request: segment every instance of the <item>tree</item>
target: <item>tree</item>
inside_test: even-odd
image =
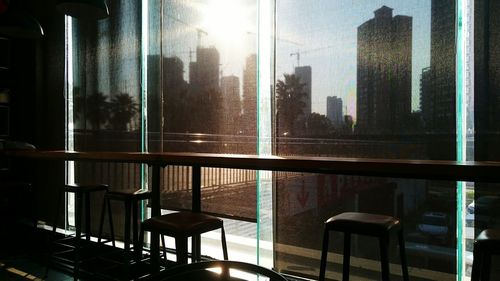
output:
[[[80,128],[78,127],[82,125],[83,129],[86,129],[86,121],[85,114],[86,116],[85,107],[85,96],[81,93],[80,88],[81,87],[73,87],[73,116],[75,120],[82,121],[80,122],[75,122],[75,128]]]
[[[99,130],[101,127],[101,125],[106,123],[109,117],[109,105],[107,101],[107,97],[101,93],[97,92],[88,96],[86,100],[84,113],[87,115],[86,118],[89,122],[93,130]]]
[[[289,135],[294,135],[295,131],[296,120],[304,114],[304,110],[305,104],[304,99],[306,96],[304,89],[306,83],[301,83],[299,78],[293,74],[284,74],[284,80],[278,80],[276,85],[277,103],[277,115],[280,128],[282,130],[289,133]]]
[[[111,98],[110,106],[110,111],[111,115],[110,120],[110,125],[112,129],[122,131],[127,131],[127,125],[131,122],[133,118],[138,112],[138,105],[135,103],[133,98],[129,95],[125,93],[121,93]]]
[[[326,137],[331,135],[333,131],[332,129],[333,127],[330,120],[324,115],[323,115],[313,112],[307,119],[307,136],[312,137]]]

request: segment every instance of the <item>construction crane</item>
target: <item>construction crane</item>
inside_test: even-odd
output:
[[[209,34],[206,31],[200,28],[196,28],[197,34],[197,45],[200,46],[201,46],[201,39],[202,35],[208,36],[207,35]]]
[[[300,58],[301,54],[305,54],[322,50],[331,48],[335,47],[332,45],[328,45],[330,46],[326,46],[312,49],[300,51],[298,49],[296,52],[290,53],[291,58],[292,57],[295,56],[297,60],[297,66],[300,66]]]
[[[302,46],[303,44],[298,42],[287,39],[282,38],[271,35],[271,39],[274,40],[282,42],[284,42],[292,44],[299,46]],[[256,37],[256,32],[250,31],[245,32],[248,34],[255,35]]]
[[[292,56],[296,56],[297,60],[297,65],[299,68],[300,64],[300,53],[298,50],[297,52],[291,53],[290,54],[291,58]]]
[[[195,26],[176,17],[169,15],[165,15],[168,17],[176,21],[196,30],[197,34],[197,46],[200,47],[201,45],[202,35],[208,36],[208,32],[203,29],[199,27]]]

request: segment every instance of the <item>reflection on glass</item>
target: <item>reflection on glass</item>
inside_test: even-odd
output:
[[[455,0],[351,1],[345,0],[308,2],[293,0],[277,1],[276,68],[276,150],[279,155],[293,155],[403,159],[455,159]],[[277,220],[276,225],[277,269],[314,278],[322,237],[323,223],[327,218],[344,211],[357,211],[391,215],[403,219],[406,235],[409,266],[429,269],[426,274],[418,277],[428,280],[455,279],[456,261],[455,221],[456,187],[454,182],[370,178],[350,176],[332,176],[290,173],[276,177]],[[355,238],[352,252],[354,256],[352,278],[380,279],[378,244],[364,237]],[[328,268],[327,277],[339,280],[340,266],[333,261]],[[341,255],[342,241],[340,235],[333,234],[333,252]],[[399,263],[398,255],[393,255],[391,262]]]
[[[256,153],[256,72],[256,21],[257,17],[256,2],[248,0],[226,1],[205,0],[203,1],[163,1],[158,9],[150,9],[150,29],[159,31],[151,34],[148,62],[148,110],[150,115],[156,117],[150,121],[148,130],[151,136],[159,136],[150,138],[151,147],[169,151],[185,151],[231,153]]]
[[[257,0],[176,0],[171,1],[149,1],[149,41],[147,63],[147,105],[148,123],[147,134],[149,151],[230,153],[257,154]],[[256,233],[257,183],[259,175],[254,171],[203,167],[202,172],[202,211],[231,216],[232,220],[225,220],[225,228],[228,235],[245,239],[238,241],[247,251],[243,257],[235,251],[232,259],[251,259],[256,261]],[[171,209],[191,209],[191,181],[192,171],[189,167],[169,166],[162,170],[162,206]],[[203,249],[205,255],[214,255],[213,251]],[[214,244],[219,247],[220,242]]]

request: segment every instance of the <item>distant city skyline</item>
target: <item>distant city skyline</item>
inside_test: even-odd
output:
[[[277,79],[282,78],[282,73],[292,73],[297,63],[297,59],[289,54],[302,51],[300,58],[300,66],[312,66],[312,111],[326,115],[326,96],[337,96],[342,99],[347,110],[344,114],[352,115],[356,119],[356,73],[357,27],[374,16],[374,11],[385,5],[394,9],[394,15],[412,16],[413,20],[412,63],[412,111],[419,110],[420,74],[422,69],[430,65],[430,22],[431,0],[397,0],[377,1],[367,0],[361,1],[345,0],[331,1],[327,0],[309,1],[303,1],[284,0],[278,2],[278,9],[277,38],[283,38],[288,40],[277,40]]]
[[[276,79],[282,80],[285,73],[292,74],[297,66],[310,66],[312,71],[311,92],[311,111],[326,115],[326,96],[337,96],[343,100],[346,114],[351,115],[356,119],[356,49],[357,27],[367,20],[373,17],[373,12],[384,5],[394,9],[394,14],[413,17],[412,68],[412,100],[411,111],[419,110],[420,98],[420,76],[422,69],[430,66],[430,22],[431,0],[399,0],[376,1],[366,0],[362,1],[342,0],[335,1],[321,0],[312,2],[285,0],[277,2]],[[214,46],[220,52],[220,76],[236,75],[242,80],[246,57],[257,52],[257,36],[255,32],[257,24],[257,2],[248,0],[234,0],[233,4],[246,9],[236,9],[245,24],[246,31],[240,30],[245,36],[235,38],[233,47],[224,36],[224,30],[216,31],[221,25],[204,26],[208,8],[213,1],[196,1],[185,3],[174,2],[164,7],[164,30],[163,57],[178,56],[186,65],[195,60],[196,47],[200,44],[204,47]],[[158,47],[151,43],[150,53],[159,52]],[[188,81],[189,70],[185,69],[184,77]],[[300,52],[300,59],[290,54]],[[267,65],[273,62],[261,62]],[[212,7],[212,17],[215,12]],[[150,17],[151,22],[156,20]],[[230,17],[226,11],[225,16]],[[240,83],[241,89],[244,83]],[[240,94],[244,93],[242,88]]]

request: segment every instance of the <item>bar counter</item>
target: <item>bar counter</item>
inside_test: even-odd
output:
[[[201,167],[209,167],[260,170],[300,172],[330,174],[366,176],[438,180],[482,182],[500,182],[500,162],[472,161],[405,160],[352,158],[289,156],[283,157],[275,156],[197,153],[167,153],[113,152],[44,151],[36,150],[5,150],[0,152],[0,156],[10,158],[23,158],[30,160],[93,161],[132,163],[142,163],[151,166],[152,172],[151,192],[152,190],[151,209],[152,216],[159,216],[161,211],[160,204],[160,170],[169,165],[192,166],[192,211],[201,212]],[[159,237],[151,236],[151,257],[157,257],[159,252]],[[152,261],[153,265],[158,265],[158,260],[154,258]]]
[[[167,152],[159,153],[124,152],[88,152],[66,151],[36,151],[13,150],[0,152],[0,154],[8,157],[42,159],[76,161],[99,161],[133,163],[142,163],[154,166],[163,166],[171,165],[226,168],[317,173],[368,176],[438,180],[490,182],[500,182],[500,162],[480,161],[415,160],[391,159],[347,158],[324,157],[290,156],[283,157],[279,156],[244,155],[236,154],[192,153],[171,153]]]

